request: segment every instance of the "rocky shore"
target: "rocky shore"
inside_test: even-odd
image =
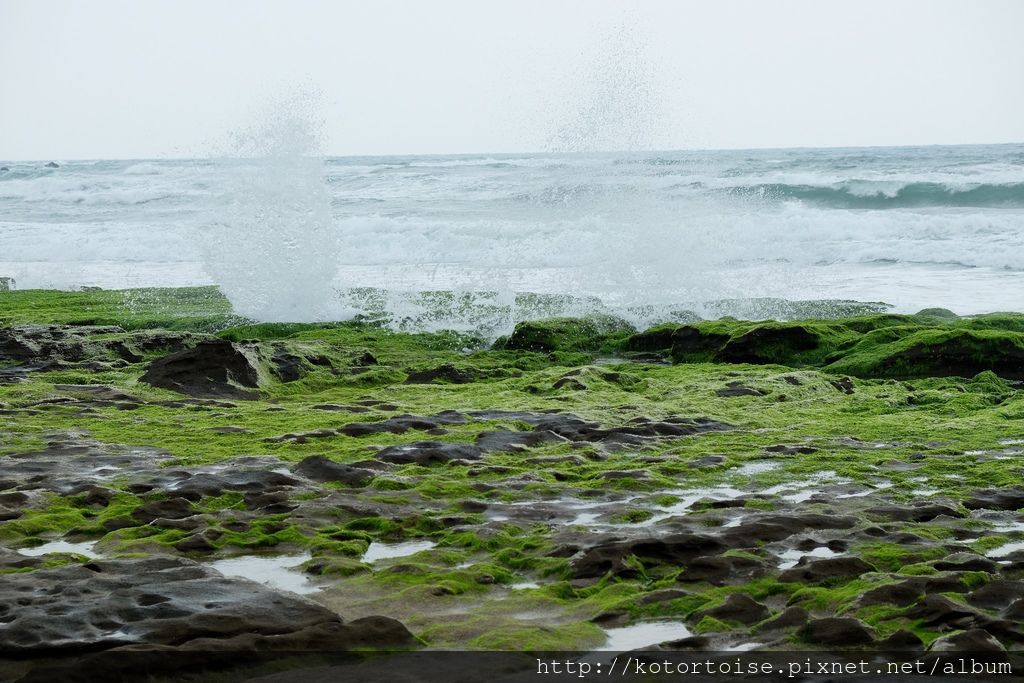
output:
[[[1024,315],[1004,314],[961,318],[942,310],[788,322],[699,321],[639,331],[614,318],[557,319],[520,323],[513,333],[492,343],[465,333],[395,333],[366,322],[330,324],[252,324],[236,319],[216,292],[197,290],[86,292],[0,291],[0,652],[4,674],[30,681],[40,661],[124,651],[220,652],[222,666],[250,651],[315,652],[416,649],[583,650],[597,648],[723,651],[729,649],[999,652],[1024,648]]]

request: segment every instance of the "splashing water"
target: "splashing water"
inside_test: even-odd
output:
[[[268,117],[264,124],[234,140],[235,156],[218,160],[223,169],[224,197],[215,214],[217,220],[203,229],[200,239],[205,269],[232,303],[237,314],[263,321],[310,322],[345,317],[348,312],[339,308],[332,284],[338,265],[338,242],[331,211],[330,197],[324,183],[324,161],[318,155],[319,137],[309,109],[300,101],[282,105]]]

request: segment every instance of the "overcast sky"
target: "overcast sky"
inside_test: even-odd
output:
[[[325,128],[324,147],[329,154],[463,153],[558,149],[719,148],[1024,142],[1024,1],[1018,0],[649,0],[629,3],[600,0],[235,0],[0,0],[0,159],[140,158],[208,155],[231,132],[251,125],[274,99],[310,91]]]

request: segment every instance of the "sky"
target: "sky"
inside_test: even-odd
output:
[[[322,129],[321,152],[334,155],[516,152],[520,151],[855,146],[1024,142],[1024,39],[1024,2],[1017,0],[649,0],[628,3],[603,0],[144,0],[0,0],[0,159],[152,158],[205,156],[220,150],[232,133],[255,125],[282,101],[307,102]]]

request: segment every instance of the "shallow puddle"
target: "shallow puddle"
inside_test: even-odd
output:
[[[39,556],[51,553],[72,553],[84,556],[90,558],[97,558],[100,556],[94,550],[95,542],[86,542],[74,543],[61,540],[49,542],[33,548],[23,548],[16,551],[20,554],[28,556]]]
[[[692,634],[684,623],[673,621],[656,621],[606,629],[606,642],[595,649],[604,651],[623,652],[652,646],[663,642],[677,640],[688,637]]]
[[[777,469],[781,463],[765,460],[763,461],[756,461],[745,464],[733,470],[732,474],[742,476],[750,476],[765,473]]]
[[[1024,551],[1024,541],[1018,541],[1009,543],[994,549],[988,552],[987,556],[991,558],[1000,558],[1005,557],[1017,551]]]
[[[208,565],[227,577],[245,578],[278,589],[302,594],[315,592],[319,590],[299,568],[300,565],[310,559],[311,555],[307,553],[300,555],[266,556],[243,556],[214,561]]]
[[[369,546],[362,558],[362,562],[373,563],[382,560],[409,556],[419,552],[433,548],[436,544],[430,541],[411,541],[396,543],[385,543],[373,541]]]
[[[807,551],[793,549],[787,550],[779,554],[779,558],[783,561],[778,565],[780,569],[784,570],[796,566],[802,557],[820,558],[822,559],[840,556],[842,553],[836,552],[824,546],[820,546]]]

